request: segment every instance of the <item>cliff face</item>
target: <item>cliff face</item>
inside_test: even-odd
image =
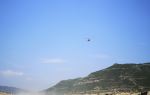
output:
[[[68,80],[64,80],[60,82],[54,86],[44,91],[47,93],[53,95],[61,95],[67,93],[81,93],[95,91],[116,91],[141,91],[150,90],[150,63],[144,63],[142,64],[115,64],[105,69],[91,73],[87,77],[74,79]]]

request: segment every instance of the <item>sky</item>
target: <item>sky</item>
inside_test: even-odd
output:
[[[149,58],[150,50],[150,0],[0,0],[0,85],[4,85],[11,86],[38,91],[48,88],[56,84],[61,80],[71,79],[80,77],[84,77],[92,72],[100,70],[112,65],[115,63],[125,64],[123,63],[139,63],[150,62],[150,56]],[[91,41],[87,41],[88,37]]]

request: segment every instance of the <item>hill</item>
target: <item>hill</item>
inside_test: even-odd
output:
[[[47,89],[44,92],[50,95],[62,95],[70,93],[89,93],[104,92],[108,92],[123,91],[127,92],[131,91],[136,92],[142,91],[146,91],[150,90],[150,63],[145,63],[141,64],[115,64],[105,69],[94,72],[88,75],[87,77],[74,79],[60,81],[59,83],[54,86]]]
[[[6,94],[16,94],[22,92],[27,92],[27,91],[19,88],[13,87],[4,86],[0,86],[0,93],[3,94],[1,93]]]

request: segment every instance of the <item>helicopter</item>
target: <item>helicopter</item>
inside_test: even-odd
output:
[[[87,38],[87,41],[90,42],[92,40],[89,38]]]

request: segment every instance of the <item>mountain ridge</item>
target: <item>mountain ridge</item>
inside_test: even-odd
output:
[[[60,95],[68,93],[77,93],[95,91],[115,91],[113,90],[122,91],[135,91],[133,92],[141,91],[145,91],[150,90],[150,62],[146,62],[148,63],[144,63],[136,64],[137,63],[120,64],[116,63],[109,67],[92,73],[85,77],[81,78],[72,79],[60,81],[60,82],[52,87],[49,88],[44,91],[45,92],[52,95]]]
[[[29,91],[19,88],[7,86],[2,86],[1,84],[0,88],[0,92],[11,94],[15,94],[24,92],[28,92]]]

